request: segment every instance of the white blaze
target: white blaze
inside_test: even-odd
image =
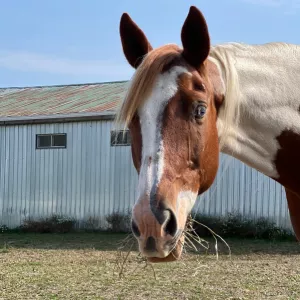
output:
[[[165,108],[169,101],[176,93],[178,89],[177,79],[180,74],[189,71],[182,67],[176,66],[169,70],[169,71],[159,75],[149,98],[145,101],[143,106],[138,111],[141,126],[142,144],[142,157],[138,188],[138,200],[145,194],[149,196],[152,188],[155,183],[158,184],[162,176],[164,167],[164,147],[161,135],[162,123],[162,117]]]

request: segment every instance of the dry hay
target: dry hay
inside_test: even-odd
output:
[[[137,245],[137,241],[132,233],[127,235],[125,239],[124,239],[118,243],[117,253],[115,263],[115,267],[118,271],[119,278],[124,277],[126,274],[135,273],[140,265],[145,265],[139,270],[144,271],[149,267],[152,269],[154,278],[156,281],[156,273],[153,264],[148,261],[147,258],[142,256],[140,252],[137,252],[137,255],[131,256],[130,255],[133,251],[133,250]],[[201,238],[197,233],[193,227],[193,223],[195,223],[206,228],[212,235],[215,241],[215,245],[214,247],[216,255],[216,259],[219,260],[218,239],[219,239],[225,244],[228,249],[229,253],[229,257],[231,258],[231,251],[230,247],[227,243],[221,236],[217,234],[207,226],[193,219],[190,214],[187,220],[185,229],[182,234],[183,234],[186,241],[182,244],[183,248],[182,254],[183,258],[187,251],[192,251],[200,255],[199,247],[205,249],[207,255],[209,248],[209,242]],[[181,258],[179,261],[184,264],[183,260]],[[134,269],[130,269],[134,265],[136,265]]]
[[[133,249],[137,244],[136,238],[132,235],[134,234],[130,234],[128,235],[127,235],[125,239],[124,239],[118,243],[117,255],[115,263],[115,267],[118,271],[119,279],[123,276],[125,276],[125,272],[130,273],[134,273],[137,271],[138,267],[144,264],[144,268],[139,268],[143,271],[149,266],[152,268],[153,274],[156,281],[156,275],[155,270],[152,264],[148,262],[146,258],[142,256],[140,252],[136,255],[133,258],[129,259],[130,253],[131,253]],[[130,271],[130,267],[135,264],[129,264],[132,262],[137,263],[137,265],[134,269]]]

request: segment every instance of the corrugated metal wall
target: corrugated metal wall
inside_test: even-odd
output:
[[[110,147],[110,131],[112,127],[112,121],[87,122],[33,125],[5,126],[0,126],[0,223],[13,227],[20,225],[24,218],[46,216],[55,213],[74,217],[78,219],[85,220],[91,217],[101,220],[101,225],[104,225],[104,216],[114,211],[125,211],[131,208],[135,200],[137,176],[132,163],[130,148],[121,146]],[[286,227],[290,227],[287,205],[283,189],[277,183],[234,159],[221,154],[221,165],[216,179],[209,191],[199,198],[194,211],[211,214],[223,214],[227,212],[238,211],[246,215],[252,214],[254,217],[265,216],[272,218],[279,224]],[[67,133],[67,149],[35,149],[36,134],[44,133]]]
[[[272,220],[282,227],[292,229],[290,221],[286,197],[283,187],[278,183],[234,158],[221,153],[220,165],[216,179],[210,189],[204,194],[200,196],[197,203],[194,208],[194,213],[201,212],[212,215],[224,215],[229,212],[238,212],[245,216],[249,216],[255,219],[262,217],[266,217]]]
[[[0,151],[0,222],[12,227],[18,225],[26,217],[36,217],[48,215],[54,212],[82,219],[86,219],[90,217],[101,217],[115,210],[123,211],[130,207],[134,201],[136,177],[135,171],[131,166],[131,158],[130,147],[110,147],[110,135],[111,121],[100,121],[98,122],[85,122],[58,124],[52,124],[0,127],[0,138],[1,142]],[[67,133],[67,149],[35,149],[36,134],[42,133]]]

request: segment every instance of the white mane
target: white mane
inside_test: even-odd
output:
[[[231,43],[229,44],[225,44],[211,47],[210,58],[219,67],[219,71],[224,81],[224,91],[222,91],[225,95],[224,104],[220,107],[217,124],[218,131],[221,151],[225,143],[229,142],[228,140],[229,136],[235,132],[234,128],[238,127],[239,119],[240,119],[239,102],[241,95],[239,82],[239,78],[235,66],[235,57],[234,52],[245,47],[241,44]]]

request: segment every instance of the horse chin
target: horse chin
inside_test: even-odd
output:
[[[152,263],[162,263],[178,261],[181,257],[183,246],[184,239],[183,237],[179,239],[176,245],[172,251],[165,257],[164,258],[152,257],[147,257],[147,260]]]

